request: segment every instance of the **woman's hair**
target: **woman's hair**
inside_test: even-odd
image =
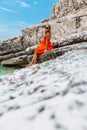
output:
[[[51,37],[51,26],[48,24],[44,27],[49,29],[48,30],[47,32],[45,29],[45,34],[48,33],[50,34],[50,39]]]

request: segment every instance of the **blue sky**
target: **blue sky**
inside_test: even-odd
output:
[[[6,39],[12,37],[17,36],[21,34],[21,29],[24,28],[40,23],[42,19],[49,18],[50,15],[52,11],[52,5],[58,2],[60,0],[0,0],[0,40]]]

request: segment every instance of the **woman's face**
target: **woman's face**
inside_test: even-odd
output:
[[[49,26],[45,26],[45,31],[49,31],[50,27],[49,29]]]

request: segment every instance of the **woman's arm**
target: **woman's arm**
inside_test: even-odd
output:
[[[48,32],[46,35],[46,50],[48,50],[48,41],[50,38],[50,34]]]

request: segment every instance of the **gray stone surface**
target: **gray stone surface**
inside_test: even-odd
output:
[[[76,44],[71,46],[67,46],[68,50],[68,53],[65,46],[63,49],[65,48],[65,53],[59,57],[55,58],[54,60],[50,60],[41,64],[37,64],[32,66],[17,70],[15,72],[4,75],[0,75],[0,129],[3,130],[86,130],[87,128],[87,43],[80,43],[82,44]]]

